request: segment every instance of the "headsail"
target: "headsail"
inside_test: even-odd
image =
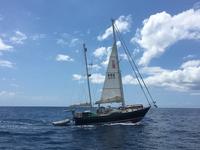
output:
[[[119,66],[119,62],[118,57],[117,48],[114,30],[114,25],[113,23],[113,27],[114,43],[112,49],[112,51],[110,55],[109,61],[106,74],[103,88],[101,98],[100,100],[96,102],[96,104],[109,103],[115,102],[117,103],[121,102],[124,107],[124,103],[123,88],[122,83],[121,74]]]

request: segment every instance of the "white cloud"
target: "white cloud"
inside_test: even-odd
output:
[[[64,32],[61,36],[61,38],[57,39],[56,43],[60,45],[65,45],[70,47],[74,47],[80,44],[81,42],[81,40],[80,39],[73,36],[69,34],[65,33]]]
[[[100,73],[95,73],[91,75],[90,79],[91,83],[96,84],[100,84],[104,83],[105,77],[105,75],[103,75]],[[127,75],[122,78],[123,84],[137,84],[137,80],[131,75]],[[87,79],[83,76],[79,74],[73,74],[72,77],[72,79],[78,81],[79,81]]]
[[[83,78],[84,77],[79,74],[73,74],[72,76],[72,80],[82,80]]]
[[[120,59],[124,60],[128,60],[128,58],[126,54],[124,53],[120,53],[122,54],[119,54]]]
[[[111,53],[112,47],[100,47],[96,49],[95,50],[93,53],[94,56],[100,60],[104,59],[103,60],[103,62],[102,60],[101,65],[105,67],[106,66],[107,66],[109,59]]]
[[[137,84],[137,80],[131,75],[124,75],[126,76],[122,77],[122,80],[123,84]]]
[[[62,54],[58,54],[56,57],[56,61],[74,61],[74,59],[67,55]]]
[[[148,76],[144,78],[144,80],[147,84],[147,85],[159,87],[165,87],[165,88],[177,91],[200,91],[200,80],[199,76],[200,72],[200,60],[192,60],[185,62],[176,70],[169,70],[158,67],[146,67],[142,68],[142,72],[146,74]],[[131,82],[134,79],[129,77]],[[137,84],[137,82],[133,82],[132,84]]]
[[[2,90],[4,91],[0,91],[0,97],[12,97],[16,95],[16,94],[17,93],[8,91]]]
[[[95,49],[94,53],[93,51],[94,56],[98,58],[99,56],[100,58],[103,57],[105,55],[107,55],[107,51],[106,47],[100,47],[96,49]]]
[[[0,67],[13,68],[14,66],[15,65],[11,62],[6,60],[0,60]]]
[[[112,47],[107,47],[107,52],[105,60],[104,59],[101,63],[102,66],[107,67],[107,66],[109,62],[110,55],[112,50]]]
[[[143,23],[143,27],[137,31],[136,35],[137,36],[132,39],[132,41],[136,41],[143,49],[144,47],[144,52],[139,62],[140,65],[147,65],[151,60],[152,59],[159,56],[165,52],[167,47],[168,47],[178,41],[185,39],[200,39],[200,10],[189,9],[189,10],[183,12],[173,16],[165,12],[158,13],[150,16],[149,18],[144,20]]]
[[[7,51],[13,48],[11,45],[9,45],[5,44],[1,38],[0,39],[0,52],[3,51]]]
[[[110,46],[106,47],[100,47],[96,49],[95,50],[93,53],[93,54],[97,59],[98,57],[98,60],[102,61],[101,64],[102,66],[106,67],[108,64],[109,59],[112,49],[112,47]],[[119,41],[118,40],[116,44],[119,49],[121,46],[121,42]],[[120,57],[125,58],[124,54],[123,56]]]
[[[200,67],[192,67],[181,69],[180,69],[168,71],[169,70],[164,71],[160,74],[157,74],[146,78],[145,80],[147,83],[147,84],[160,87],[164,87],[169,88],[173,90],[180,91],[181,91],[200,90],[200,80],[199,75],[200,71]]]
[[[188,55],[184,57],[183,56],[183,60],[188,60],[192,59],[196,57],[196,55],[190,54]]]
[[[141,50],[139,48],[135,48],[133,51],[133,56],[136,56]]]
[[[107,67],[107,66],[109,62],[110,55],[112,50],[112,47],[110,46],[106,48],[106,50],[105,57],[106,55],[105,60],[104,59],[101,63],[102,66]],[[117,48],[120,48],[121,47],[121,43],[122,42],[118,41],[117,41],[116,45],[117,43]],[[121,57],[122,57],[126,59],[128,57],[125,58],[125,57],[122,53]],[[122,56],[122,55],[123,55],[124,56]]]
[[[57,39],[57,42],[56,43],[60,45],[67,45],[68,43],[66,40],[62,39]]]
[[[145,74],[152,75],[160,74],[165,71],[169,71],[171,70],[167,70],[160,67],[144,67],[142,68],[141,68],[140,72]]]
[[[104,82],[105,78],[105,76],[99,73],[94,73],[96,74],[92,74],[90,78],[90,81],[95,84],[100,84]]]
[[[16,31],[14,36],[10,38],[10,41],[15,44],[23,44],[24,42],[25,39],[26,41],[27,37],[24,33],[23,33],[19,31]]]
[[[70,42],[70,46],[73,47],[80,43],[80,40],[77,38],[73,38]]]
[[[120,48],[121,46],[121,42],[119,41],[116,42],[117,48]]]
[[[104,82],[105,76],[99,73],[95,73],[91,75],[90,78],[91,83],[98,84],[100,84]],[[79,74],[73,74],[72,77],[72,79],[78,81],[84,80],[87,78]]]
[[[191,60],[189,61],[188,61],[182,64],[181,67],[181,68],[185,69],[183,68],[189,68],[193,67],[191,68],[196,67],[200,67],[200,60]]]
[[[178,69],[174,70],[162,69],[164,68],[158,67],[145,67],[141,68],[141,73],[145,75],[144,80],[145,82],[148,86],[163,87],[169,90],[180,91],[185,92],[196,93],[200,93],[200,77],[199,79],[200,71],[200,60],[192,60],[182,63]],[[100,73],[94,73],[90,78],[91,83],[96,84],[101,84],[104,82],[105,76]],[[138,82],[135,77],[129,74],[123,76],[122,79],[123,84],[133,84],[137,86]],[[73,76],[73,80],[85,80],[86,78],[78,74],[74,74]]]
[[[124,33],[129,32],[131,25],[132,20],[130,15],[126,16],[123,16],[123,15],[119,17],[115,22],[115,23],[118,28],[120,32]],[[110,28],[107,28],[103,34],[98,36],[97,39],[100,41],[107,39],[110,35],[111,36],[113,31],[112,30],[112,26],[108,27]]]
[[[88,66],[90,69],[93,69],[97,71],[97,70],[102,69],[100,68],[102,67],[97,64],[92,64]]]

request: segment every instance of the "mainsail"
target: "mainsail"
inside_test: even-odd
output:
[[[103,88],[101,98],[100,100],[96,102],[96,104],[109,103],[115,102],[117,103],[121,102],[124,107],[123,85],[122,87],[122,85],[121,72],[120,72],[118,56],[117,50],[116,39],[115,40],[114,25],[113,28],[114,42],[110,56],[108,65],[106,74]]]

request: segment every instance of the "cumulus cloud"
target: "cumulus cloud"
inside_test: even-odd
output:
[[[200,60],[189,60],[191,61],[184,62],[178,69],[174,70],[172,70],[164,69],[160,67],[146,67],[142,68],[142,73],[147,75],[148,76],[144,78],[144,80],[147,84],[147,85],[159,87],[165,87],[165,88],[177,91],[200,91],[200,80],[199,76],[200,72]],[[125,80],[124,78],[124,82],[124,83],[131,84],[138,84],[133,77],[127,75],[127,79]],[[125,82],[126,80],[128,81],[126,82]]]
[[[94,73],[96,74],[92,74],[90,78],[91,82],[95,84],[100,84],[104,82],[105,78],[105,76],[99,73]]]
[[[0,67],[6,68],[4,67],[9,68],[13,68],[14,67],[14,63],[11,62],[7,60],[0,60]]]
[[[149,18],[144,20],[143,23],[143,27],[137,31],[136,36],[131,40],[138,43],[144,50],[144,51],[143,55],[139,61],[140,66],[141,65],[147,65],[153,58],[158,57],[166,51],[166,48],[178,41],[185,39],[200,39],[200,9],[190,9],[173,16],[168,13],[164,11],[150,16]]]
[[[112,50],[112,47],[110,46],[106,47],[100,47],[96,49],[95,50],[93,53],[93,55],[101,61],[102,61],[101,64],[104,68],[105,67],[108,65],[109,58]],[[118,40],[116,44],[119,49],[121,46],[121,42],[119,41]],[[125,56],[123,54],[119,57],[125,58]]]
[[[101,63],[102,66],[107,67],[107,66],[109,62],[110,55],[112,50],[112,47],[108,47],[106,48],[107,50],[106,56],[105,56],[103,61]]]
[[[74,61],[74,59],[67,55],[62,54],[58,54],[56,57],[56,61]]]
[[[123,16],[120,16],[116,21],[115,19],[115,24],[116,24],[120,32],[124,33],[129,32],[131,26],[132,18],[131,20],[131,15],[125,16],[121,15]],[[110,26],[110,27],[106,29],[104,33],[98,36],[97,39],[100,41],[104,40],[111,36],[113,32],[112,30],[112,26]]]
[[[95,50],[93,53],[93,54],[97,59],[98,57],[98,60],[102,61],[101,64],[101,65],[105,67],[106,66],[107,66],[109,59],[111,53],[112,47],[108,46],[110,47],[100,47],[96,49]]]
[[[153,67],[142,67],[140,71],[141,73],[151,75],[161,74],[163,72],[167,70],[160,67],[156,66]],[[170,71],[169,69],[168,71]]]
[[[184,68],[182,69],[187,68],[200,67],[200,60],[189,60],[191,61],[184,62],[181,66],[181,68]]]
[[[124,75],[126,76],[122,77],[122,80],[123,84],[137,84],[137,80],[131,75]]]
[[[106,47],[100,47],[96,49],[95,50],[93,53],[94,56],[98,58],[100,57],[100,58],[104,56],[105,55],[107,55],[107,51]]]
[[[12,43],[17,44],[23,44],[24,42],[25,39],[26,41],[27,37],[24,33],[23,33],[19,31],[16,31],[14,36],[11,37],[10,40]]]

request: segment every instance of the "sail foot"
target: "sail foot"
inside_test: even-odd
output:
[[[95,104],[99,104],[110,103],[121,103],[123,101],[122,97],[117,96],[110,98],[106,99],[102,99],[98,101],[97,100]]]

